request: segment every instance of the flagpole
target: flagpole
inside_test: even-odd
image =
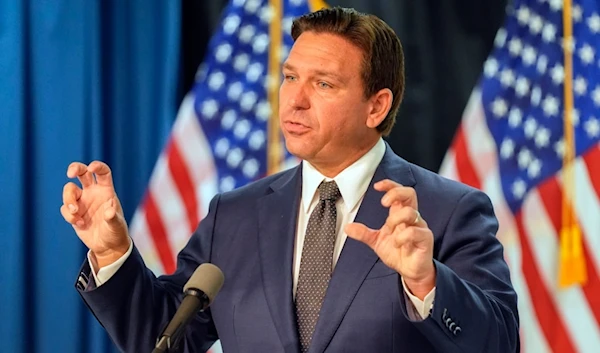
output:
[[[586,266],[582,246],[581,232],[576,215],[573,208],[575,204],[575,174],[574,163],[576,151],[573,118],[574,103],[572,83],[573,77],[573,65],[572,58],[574,46],[574,41],[572,33],[572,5],[571,0],[563,0],[563,43],[564,65],[564,150],[563,161],[564,191],[562,199],[562,224],[560,234],[559,275],[558,281],[561,288],[565,288],[571,285],[584,285],[587,280]]]
[[[327,3],[323,0],[310,0],[308,1],[309,3],[310,11],[312,11],[312,12],[320,10],[324,8],[328,8],[329,7]]]
[[[269,38],[270,38],[268,71],[267,82],[268,99],[271,110],[271,115],[268,121],[267,170],[268,176],[281,170],[283,153],[278,112],[279,111],[278,90],[278,84],[280,75],[281,51],[283,36],[281,25],[282,19],[282,0],[269,0],[269,5],[272,12],[272,19],[269,25]]]

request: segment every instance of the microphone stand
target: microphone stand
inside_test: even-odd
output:
[[[180,341],[183,335],[184,329],[198,311],[202,312],[209,301],[208,296],[203,291],[193,288],[189,288],[186,292],[186,296],[185,300],[188,308],[194,308],[181,320],[175,320],[176,315],[163,331],[157,339],[157,342],[152,352],[153,353],[173,353],[177,352]]]
[[[156,346],[151,353],[175,353],[179,347],[178,347],[181,336],[181,332],[183,328],[183,325],[180,325],[176,330],[172,336],[164,335],[160,336],[157,340]]]

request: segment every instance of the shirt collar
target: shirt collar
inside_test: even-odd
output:
[[[324,176],[305,160],[302,164],[302,206],[305,213],[308,213],[311,204],[315,196],[317,188],[323,180],[329,181],[334,180],[338,186],[344,202],[345,207],[348,212],[354,208],[366,191],[374,174],[377,167],[380,163],[385,153],[385,142],[380,138],[376,144],[366,153],[362,157],[345,169],[332,179]]]

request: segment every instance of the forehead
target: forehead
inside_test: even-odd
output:
[[[328,70],[346,74],[360,73],[362,58],[362,52],[360,48],[341,36],[328,33],[317,33],[309,31],[303,33],[298,37],[293,46],[286,61],[290,65],[298,69],[315,70]]]

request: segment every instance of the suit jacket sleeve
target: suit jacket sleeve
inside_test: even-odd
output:
[[[517,308],[517,296],[511,284],[509,269],[503,257],[503,247],[495,236],[498,226],[490,200],[485,194],[479,191],[469,191],[460,199],[449,220],[442,237],[437,238],[434,260],[437,274],[435,300],[429,317],[422,321],[412,322],[436,348],[439,352],[473,352],[506,353],[519,351],[519,322]],[[405,296],[401,295],[402,307],[407,319],[411,320],[406,311]]]
[[[156,342],[156,339],[174,315],[183,296],[183,287],[193,272],[201,263],[210,262],[213,232],[219,196],[216,196],[211,202],[208,214],[202,221],[184,249],[179,253],[176,273],[171,275],[157,277],[146,267],[136,247],[116,274],[100,287],[89,286],[85,290],[76,285],[78,291],[86,304],[120,350],[126,352],[151,352]],[[209,308],[195,317],[189,324],[180,346],[184,352],[205,352],[218,339]],[[81,272],[88,277],[90,272],[89,264],[85,260]]]

